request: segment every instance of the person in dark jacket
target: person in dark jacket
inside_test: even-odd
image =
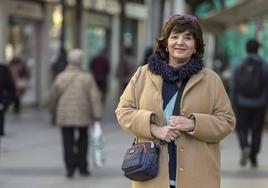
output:
[[[148,62],[148,58],[151,57],[149,56],[153,54],[154,50],[152,46],[148,47],[147,47],[145,51],[143,63],[142,61],[141,65],[146,65]]]
[[[21,102],[22,98],[26,91],[29,79],[30,79],[30,73],[25,63],[22,58],[18,57],[14,57],[10,62],[8,66],[10,70],[11,74],[15,84],[16,92],[15,98],[14,101],[13,110],[15,114],[19,114],[21,110]]]
[[[254,39],[249,39],[246,44],[246,50],[248,54],[246,58],[244,59],[234,68],[230,84],[230,94],[231,100],[233,104],[237,118],[237,123],[236,130],[241,150],[241,154],[240,165],[244,167],[249,159],[252,167],[256,168],[258,164],[257,161],[257,154],[259,153],[261,144],[262,132],[264,124],[265,112],[267,104],[268,98],[268,66],[263,58],[258,55],[258,50],[260,46],[259,42]],[[258,64],[261,68],[260,75],[260,79],[256,84],[261,84],[261,93],[255,96],[253,95],[246,95],[245,91],[249,93],[257,91],[250,84],[254,84],[254,79],[251,75],[248,81],[243,85],[250,88],[241,90],[242,81],[237,80],[243,80],[240,75],[245,75],[246,69],[242,72],[240,71],[242,66],[250,60],[248,59],[253,59],[252,63]],[[249,133],[251,133],[251,139],[249,139]]]
[[[65,49],[64,46],[61,46],[59,54],[55,62],[54,61],[51,68],[53,80],[55,79],[57,75],[65,69],[67,65],[67,54]]]
[[[102,103],[105,104],[106,97],[108,85],[108,78],[110,70],[110,64],[109,60],[107,56],[107,52],[104,48],[98,55],[94,57],[89,65],[89,69],[90,69],[93,75],[98,87],[100,91],[102,96],[101,97]]]
[[[5,65],[1,64],[0,65],[0,138],[5,135],[4,126],[4,119],[5,113],[9,105],[10,104],[12,103],[15,97],[15,87],[14,82],[12,78],[11,74],[9,70]]]

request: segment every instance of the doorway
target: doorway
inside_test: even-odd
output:
[[[39,40],[40,36],[38,37],[37,29],[38,25],[37,22],[29,19],[23,19],[25,18],[10,16],[8,22],[8,43],[6,47],[6,52],[7,62],[11,61],[15,57],[21,58],[25,64],[28,70],[30,76],[25,87],[25,91],[21,98],[22,102],[22,105],[38,105],[38,91],[40,84],[41,74],[40,76],[41,71],[38,69],[39,65],[37,59],[37,55],[39,50],[41,50],[39,46],[37,45]]]

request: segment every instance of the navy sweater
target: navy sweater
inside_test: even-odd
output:
[[[176,99],[179,91],[179,87],[174,83],[169,83],[165,81],[163,83],[162,93],[163,101],[163,108],[165,113],[166,121],[167,126],[168,125],[169,115],[170,117],[173,113],[173,111],[175,104]],[[169,168],[170,184],[171,186],[175,186],[176,178],[176,144],[174,141],[168,144],[169,162]]]

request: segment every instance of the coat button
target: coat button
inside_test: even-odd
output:
[[[183,170],[182,166],[180,169],[179,167],[179,171],[182,172]]]
[[[178,151],[183,152],[183,147],[180,147],[180,150]]]

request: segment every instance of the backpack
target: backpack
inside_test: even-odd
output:
[[[262,76],[262,64],[253,58],[249,57],[245,59],[245,60],[240,66],[238,69],[236,82],[237,88],[238,93],[246,97],[257,97],[261,95],[263,91],[264,88]]]

